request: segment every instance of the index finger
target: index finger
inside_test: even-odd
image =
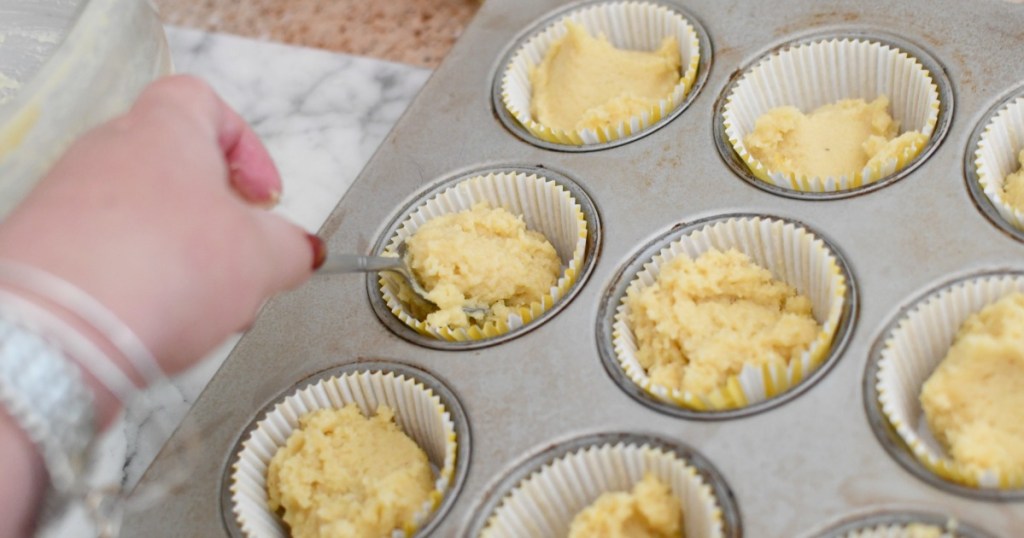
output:
[[[196,120],[206,125],[223,153],[227,169],[228,181],[237,193],[248,202],[263,206],[273,205],[279,199],[282,187],[280,176],[269,153],[249,124],[233,109],[222,100],[210,86],[198,78],[187,75],[175,75],[160,79],[149,86],[140,96],[135,105],[136,109],[152,106],[164,106],[170,104],[182,113],[193,113]]]

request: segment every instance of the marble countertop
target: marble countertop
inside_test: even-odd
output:
[[[409,65],[174,26],[165,27],[176,70],[204,78],[252,124],[268,148],[281,173],[284,185],[282,199],[274,211],[315,233],[430,75],[430,70]],[[236,335],[191,370],[171,380],[171,385],[150,390],[128,407],[97,445],[93,484],[117,484],[131,489],[239,339]],[[81,537],[88,522],[82,511],[76,511],[41,534],[50,538]]]

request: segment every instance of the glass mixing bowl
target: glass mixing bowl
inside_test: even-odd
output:
[[[171,71],[171,62],[163,28],[156,11],[147,0],[0,0],[0,220],[18,203],[70,143],[86,130],[126,110],[148,82]]]

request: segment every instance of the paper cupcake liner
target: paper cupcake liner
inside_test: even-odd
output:
[[[533,135],[547,142],[568,145],[588,145],[608,142],[641,132],[668,115],[683,102],[691,89],[697,76],[701,52],[696,31],[682,15],[664,6],[643,2],[609,2],[588,6],[568,13],[526,41],[512,57],[504,72],[501,87],[502,102],[511,115]],[[530,72],[540,64],[551,45],[567,33],[565,21],[573,21],[583,26],[592,35],[605,35],[616,48],[635,50],[657,50],[665,38],[675,36],[679,44],[683,72],[672,93],[646,112],[632,117],[616,126],[598,130],[584,129],[569,132],[544,126],[533,119],[530,110],[532,91]]]
[[[825,39],[782,49],[756,64],[738,81],[728,96],[723,112],[725,135],[734,150],[756,178],[777,186],[802,192],[834,192],[856,188],[875,182],[904,168],[918,155],[926,144],[910,147],[902,154],[877,167],[866,166],[851,177],[809,177],[769,170],[746,150],[744,140],[754,129],[756,120],[772,108],[792,105],[805,113],[839,100],[860,98],[869,102],[884,94],[890,98],[890,114],[899,122],[900,132],[918,131],[931,138],[939,117],[940,101],[938,89],[930,74],[917,59],[891,45],[863,39]]]
[[[992,117],[980,138],[975,153],[975,164],[979,183],[985,195],[991,202],[1001,217],[1017,229],[1024,231],[1024,212],[1011,206],[1005,199],[1003,194],[1006,176],[1021,169],[1017,156],[1024,147],[1024,95],[1011,101]]]
[[[411,525],[395,531],[393,538],[412,536],[428,519],[441,502],[454,480],[457,446],[455,427],[450,415],[437,395],[414,379],[390,372],[362,371],[329,378],[308,386],[287,397],[264,416],[242,444],[232,466],[230,491],[233,511],[238,525],[247,538],[287,538],[289,534],[285,523],[268,508],[266,484],[267,468],[276,451],[285,445],[290,434],[297,429],[300,417],[321,409],[339,409],[354,402],[365,416],[372,416],[380,405],[394,409],[396,423],[427,455],[436,478],[431,497],[416,515]]]
[[[834,255],[823,241],[801,226],[770,218],[745,217],[716,221],[688,234],[671,243],[654,256],[632,280],[619,301],[612,327],[612,341],[618,364],[630,380],[658,400],[696,411],[719,411],[740,408],[764,401],[783,393],[798,384],[825,362],[840,324],[846,298],[847,282]],[[639,291],[654,284],[662,266],[678,256],[695,258],[710,250],[723,251],[734,248],[750,257],[754,263],[769,270],[775,278],[785,282],[810,299],[814,318],[822,325],[822,329],[810,347],[784,367],[746,365],[738,375],[731,376],[723,386],[708,394],[699,394],[654,384],[636,358],[637,343],[628,322],[631,312],[625,301],[631,290]]]
[[[831,526],[827,530],[814,533],[814,538],[921,538],[926,535],[923,531],[939,532],[938,537],[943,538],[995,538],[990,533],[949,514],[940,512],[922,511],[916,508],[904,510],[895,510],[889,509],[849,519]]]
[[[673,495],[679,499],[683,512],[684,536],[718,538],[724,536],[722,511],[711,489],[695,468],[676,454],[646,444],[632,443],[609,443],[583,448],[556,459],[520,482],[507,494],[491,515],[479,536],[483,538],[544,537],[567,537],[572,519],[605,492],[629,491],[649,472],[669,487]]]
[[[470,178],[447,189],[428,200],[414,210],[403,222],[384,250],[384,255],[396,255],[398,246],[411,236],[426,222],[442,215],[471,209],[475,204],[484,202],[493,207],[502,207],[513,214],[522,216],[528,229],[539,232],[553,245],[562,263],[562,273],[550,291],[539,301],[523,307],[512,307],[508,319],[462,328],[439,327],[430,325],[418,318],[398,297],[400,286],[399,280],[383,273],[379,281],[381,294],[389,310],[404,323],[422,334],[449,341],[478,340],[498,336],[523,326],[537,318],[559,301],[572,287],[584,262],[587,239],[587,223],[582,208],[569,191],[554,181],[538,175],[519,172],[499,172]]]
[[[1013,292],[1024,292],[1024,276],[981,276],[954,284],[925,298],[902,317],[886,338],[879,357],[876,384],[878,398],[883,414],[918,461],[927,469],[946,480],[971,487],[989,489],[1015,489],[1024,487],[1024,475],[1009,475],[996,469],[973,469],[952,460],[930,433],[919,399],[919,394],[924,383],[948,352],[960,327],[969,316]]]
[[[840,536],[844,538],[922,538],[921,529],[928,528],[928,530],[937,529],[941,533],[934,538],[955,538],[957,535],[954,530],[923,523],[913,523],[901,525],[880,525],[846,533]]]

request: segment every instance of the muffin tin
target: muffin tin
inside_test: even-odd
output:
[[[590,265],[569,295],[520,332],[466,347],[440,347],[402,333],[376,308],[377,278],[346,275],[323,277],[271,301],[194,405],[180,434],[173,437],[142,480],[158,478],[188,430],[204,432],[200,458],[190,480],[155,508],[126,516],[125,536],[222,536],[233,514],[225,493],[237,444],[268,404],[316,373],[370,362],[404,365],[426,372],[449,390],[465,412],[465,470],[446,499],[447,511],[431,522],[431,536],[471,536],[488,514],[529,470],[589,439],[615,435],[645,436],[693,451],[693,464],[710,465],[735,511],[735,537],[839,536],[830,527],[862,517],[904,523],[919,513],[963,521],[967,536],[1015,537],[1024,534],[1024,504],[1016,495],[986,495],[951,487],[907,468],[909,452],[871,409],[875,352],[895,319],[927,291],[973,274],[1024,271],[1024,242],[977,199],[971,169],[980,128],[1024,79],[1019,26],[1024,7],[999,0],[907,0],[903,2],[818,0],[677,2],[679,9],[706,35],[697,82],[677,115],[634,137],[573,152],[536,142],[496,107],[493,90],[511,50],[553,18],[580,5],[547,0],[489,0],[319,232],[333,251],[379,252],[395,223],[423,194],[453,179],[492,169],[534,169],[569,179],[593,203],[597,233],[586,257]],[[833,356],[802,385],[741,416],[707,417],[667,412],[624,390],[601,353],[603,312],[636,254],[668,234],[706,220],[734,214],[762,215],[802,224],[826,240],[844,262],[855,304],[835,339]],[[722,144],[720,106],[732,82],[759,58],[783,44],[829,36],[899,37],[899,43],[927,58],[946,105],[932,141],[910,169],[866,187],[830,197],[777,192],[744,176]]]

